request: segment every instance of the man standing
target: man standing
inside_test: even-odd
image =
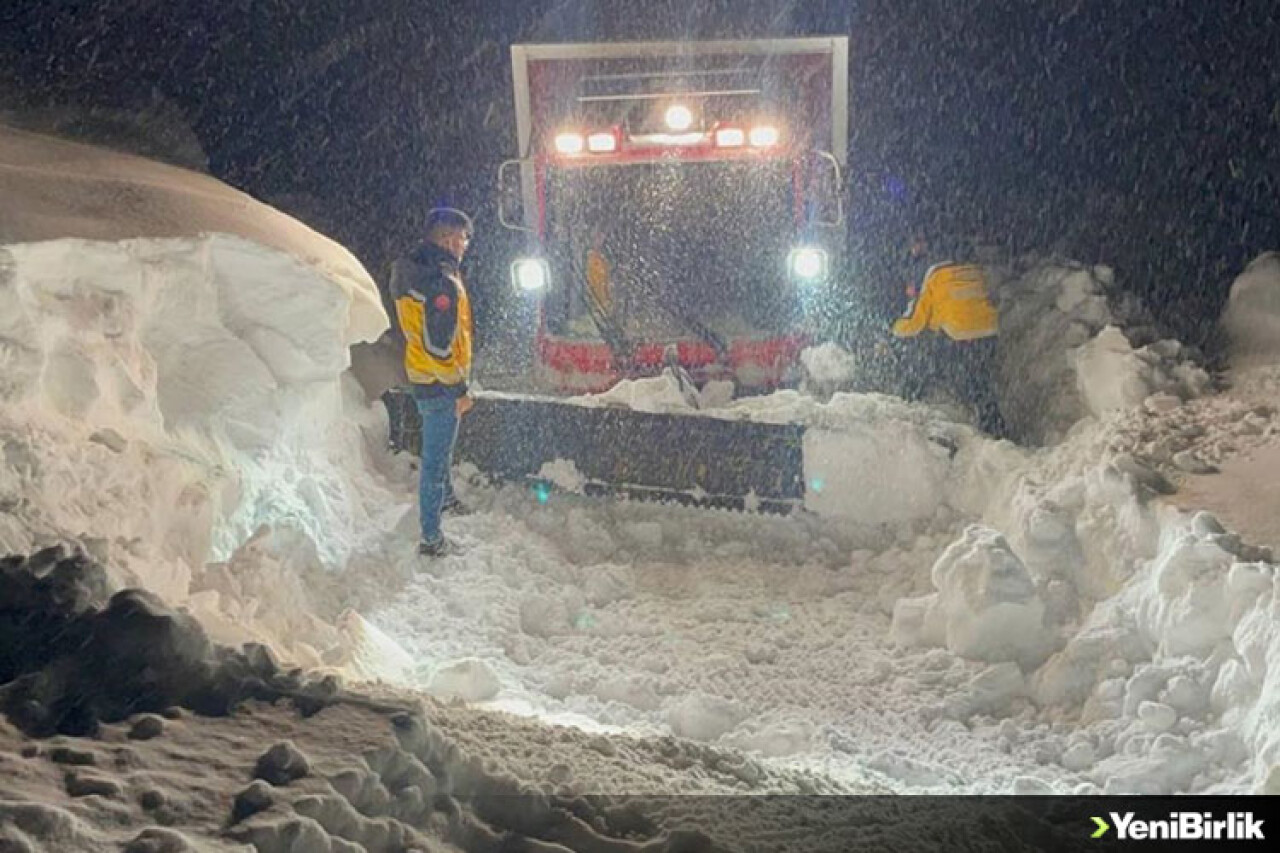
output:
[[[591,248],[587,251],[585,277],[589,296],[600,313],[611,318],[614,312],[611,267],[604,253],[604,234],[598,230],[593,233]]]
[[[419,501],[421,529],[420,555],[438,557],[459,552],[456,545],[444,537],[439,526],[442,512],[467,513],[454,495],[451,479],[452,458],[459,420],[473,405],[467,390],[472,361],[472,310],[459,266],[470,242],[473,224],[466,214],[451,208],[432,209],[426,222],[426,241],[392,266],[391,289],[399,324],[405,339],[404,363],[422,423]]]
[[[980,428],[996,437],[1003,437],[1007,432],[993,387],[998,315],[988,293],[984,272],[979,265],[948,260],[928,267],[917,288],[908,291],[911,301],[904,315],[893,324],[892,333],[899,338],[914,338],[926,330],[939,334],[940,347],[931,348],[932,372],[941,377],[974,408]],[[911,254],[918,262],[928,250],[924,241],[914,241]]]

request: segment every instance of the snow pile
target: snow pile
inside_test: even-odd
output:
[[[1210,386],[1209,376],[1202,368],[1188,360],[1187,350],[1177,341],[1164,339],[1136,350],[1118,327],[1109,326],[1075,353],[1077,387],[1091,415],[1098,417],[1136,407],[1152,396],[1160,395],[1188,399],[1203,395]]]
[[[231,234],[297,259],[346,295],[348,306],[343,319],[343,337],[350,342],[376,340],[388,324],[375,283],[351,252],[290,217],[213,178],[150,160],[0,126],[0,195],[6,202],[0,209],[0,244],[41,242],[73,238],[102,241],[121,241],[139,238],[194,238],[208,234]]]
[[[571,460],[558,459],[544,464],[537,473],[537,479],[545,481],[564,491],[578,494],[582,493],[587,484],[587,479]]]
[[[1045,623],[1046,608],[1028,571],[999,532],[973,525],[944,552],[932,569],[932,580],[938,592],[920,599],[903,599],[895,605],[892,635],[896,641],[909,646],[944,646],[956,656],[993,663],[1015,662],[1030,670],[1042,662],[1052,650],[1053,638]]]
[[[1021,275],[1007,277],[995,290],[1000,312],[999,397],[1002,411],[1016,433],[1033,442],[1053,444],[1084,417],[1100,417],[1140,405],[1149,396],[1162,392],[1186,399],[1204,394],[1209,386],[1208,375],[1193,362],[1191,352],[1174,340],[1158,340],[1152,320],[1138,303],[1115,290],[1113,273],[1108,267],[1088,267],[1066,263],[1039,263]]]
[[[829,342],[804,349],[799,356],[804,370],[804,390],[816,397],[827,398],[837,390],[849,388],[859,375],[859,367],[857,359],[851,353],[834,343]]]
[[[412,502],[377,469],[386,424],[345,377],[349,345],[380,333],[386,322],[373,283],[343,249],[310,232],[308,262],[229,234],[106,242],[60,239],[0,246],[0,449],[0,549],[20,554],[51,543],[71,543],[102,561],[116,586],[140,586],[192,611],[221,642],[261,641],[302,663],[340,665],[344,635],[333,623],[353,593],[341,590],[332,570],[374,554],[372,571],[394,574],[394,564],[377,555]],[[201,211],[228,218],[227,198],[196,193],[188,201],[198,209],[187,222],[181,186],[165,224],[176,231],[200,222]],[[272,227],[280,215],[241,196],[233,211],[249,230]],[[296,222],[277,237],[285,245],[304,236]],[[38,224],[54,228],[64,221],[55,218]]]
[[[665,370],[657,376],[619,381],[608,390],[601,393],[570,398],[568,402],[588,406],[614,406],[643,412],[662,413],[696,411],[698,407],[697,389],[682,384],[672,371]]]
[[[1042,636],[1062,646],[1042,665],[1024,657],[1025,689],[1042,719],[1070,727],[1070,736],[1053,760],[1087,781],[1081,790],[1117,793],[1232,792],[1269,789],[1280,750],[1273,721],[1280,712],[1280,690],[1271,665],[1280,649],[1276,617],[1276,568],[1267,549],[1246,544],[1209,515],[1173,508],[1195,500],[1176,493],[1179,481],[1216,470],[1216,464],[1275,444],[1275,412],[1247,383],[1225,395],[1184,401],[1172,396],[1149,398],[1142,407],[1074,431],[1069,440],[1033,459],[989,510],[986,521],[1004,532],[1006,541],[969,533],[953,547],[970,556],[984,543],[987,554],[976,566],[1001,565],[1021,600],[1043,603]],[[964,564],[943,559],[935,569],[935,596],[899,602],[893,637],[907,644],[956,646],[949,632],[948,586],[936,575]],[[962,600],[971,601],[985,575],[970,565]],[[1245,485],[1226,486],[1230,502],[1250,493]],[[1029,634],[1002,633],[1006,644]]]
[[[1258,493],[1257,469],[1280,433],[1273,401],[1278,380],[1267,369],[1242,375],[1228,394],[1202,397],[1208,382],[1176,343],[1156,342],[1137,350],[1112,326],[1087,339],[1064,363],[1062,383],[1084,383],[1078,401],[1093,415],[1111,412],[1105,419],[1076,427],[1064,443],[1025,460],[985,506],[983,521],[1002,532],[974,526],[952,542],[933,565],[931,594],[899,597],[888,637],[907,649],[935,649],[994,664],[943,704],[943,714],[982,730],[984,718],[1012,717],[1049,723],[1064,736],[1040,742],[1037,751],[1077,779],[1081,793],[1272,792],[1280,789],[1279,685],[1274,664],[1280,657],[1277,569],[1269,549],[1246,544],[1208,514],[1177,510],[1165,500],[1193,508],[1196,495],[1221,502],[1226,510]],[[1004,721],[992,733],[1003,741],[1026,740]],[[1040,775],[1015,781],[1013,791],[1038,789],[1046,782]],[[1214,483],[1223,464],[1234,478],[1215,491],[1197,482]],[[1193,496],[1176,494],[1181,483]]]
[[[1270,252],[1257,257],[1232,284],[1229,300],[1222,319],[1222,325],[1229,339],[1233,366],[1239,368],[1280,362],[1280,253]]]
[[[751,413],[752,419],[807,422],[804,443],[806,489],[805,508],[822,516],[866,524],[902,524],[937,518],[944,522],[959,517],[980,518],[994,489],[1025,464],[1024,454],[1010,443],[992,440],[971,428],[951,421],[935,410],[875,394],[836,393],[826,405],[810,399],[787,401],[785,391],[771,397],[740,401],[734,409]]]
[[[1270,786],[1280,764],[1280,739],[1274,722],[1280,714],[1280,684],[1272,664],[1280,650],[1280,630],[1276,621],[1277,569],[1203,513],[1190,518],[1173,512],[1164,519],[1158,553],[1118,595],[1098,604],[1066,647],[1036,675],[1032,695],[1046,708],[1077,708],[1087,726],[1079,733],[1104,747],[1088,774],[1106,792],[1166,793],[1185,791],[1239,790],[1242,785],[1262,791]]]

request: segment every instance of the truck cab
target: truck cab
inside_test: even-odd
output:
[[[814,333],[817,314],[844,253],[843,186],[847,130],[847,38],[836,37],[712,42],[665,42],[512,46],[519,156],[503,164],[500,176],[502,224],[526,234],[524,250],[511,264],[512,285],[538,304],[535,361],[544,390],[581,393],[605,390],[621,378],[651,374],[676,361],[697,380],[729,379],[741,390],[776,388],[794,376],[800,353]]]

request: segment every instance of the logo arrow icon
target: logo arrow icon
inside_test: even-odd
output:
[[[1090,837],[1095,839],[1099,838],[1109,831],[1110,827],[1108,823],[1103,819],[1094,815],[1091,819],[1093,820],[1097,827],[1097,828]]]

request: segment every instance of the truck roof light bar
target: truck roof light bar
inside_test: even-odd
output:
[[[736,97],[757,96],[763,94],[761,89],[729,89],[725,90],[707,90],[649,93],[634,93],[611,95],[585,95],[577,96],[576,100],[580,103],[590,103],[624,101],[657,100],[666,99],[674,97],[689,98],[720,97]]]
[[[715,143],[718,147],[726,148],[741,147],[746,144],[746,133],[742,128],[736,127],[721,127],[716,130],[714,135]]]
[[[689,107],[681,103],[670,104],[665,111],[663,119],[668,129],[680,133],[692,130],[695,119],[695,115]]]
[[[681,146],[697,145],[706,141],[707,135],[699,130],[685,133],[656,133],[631,136],[631,142],[640,145]]]
[[[739,67],[732,68],[648,71],[602,74],[583,76],[582,81],[584,85],[596,82],[662,78],[684,78],[735,75],[742,76],[749,76],[754,69]]]
[[[582,133],[568,132],[563,132],[556,135],[554,142],[555,149],[558,153],[566,155],[573,155],[582,153],[585,146],[585,141]]]
[[[614,132],[608,131],[590,133],[587,138],[587,150],[593,153],[611,153],[616,151],[618,147],[618,141],[617,136]]]

